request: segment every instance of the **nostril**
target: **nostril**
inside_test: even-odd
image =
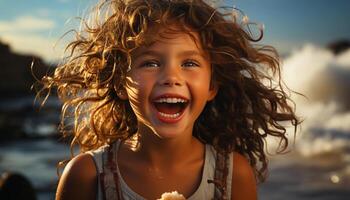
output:
[[[174,85],[170,82],[165,82],[164,85],[168,85],[169,86]]]
[[[182,85],[180,81],[176,80],[168,80],[161,82],[161,85],[170,86],[181,86]]]

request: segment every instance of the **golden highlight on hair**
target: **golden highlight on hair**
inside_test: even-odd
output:
[[[66,48],[71,54],[62,64],[57,67],[53,75],[43,77],[42,82],[45,89],[57,88],[58,97],[63,101],[62,116],[60,130],[64,136],[73,136],[72,146],[78,145],[82,152],[100,147],[105,144],[109,144],[119,139],[127,139],[137,134],[137,120],[127,100],[121,100],[116,93],[124,86],[127,72],[130,67],[132,51],[141,46],[150,44],[158,27],[165,28],[172,24],[182,27],[183,31],[193,31],[198,32],[202,48],[209,54],[212,64],[212,83],[219,87],[218,93],[214,100],[208,103],[194,125],[194,136],[203,142],[211,144],[219,151],[236,151],[246,156],[255,170],[257,178],[262,181],[267,170],[267,159],[264,152],[265,138],[269,135],[279,138],[281,142],[281,151],[285,150],[288,145],[285,127],[280,124],[284,122],[290,122],[296,128],[299,123],[298,119],[295,115],[292,102],[282,87],[280,79],[280,67],[277,53],[272,47],[253,44],[261,39],[263,32],[259,30],[260,36],[256,39],[246,27],[250,25],[239,23],[236,16],[232,16],[232,10],[215,8],[209,5],[202,0],[105,0],[96,9],[97,13],[94,24],[85,23],[84,28]],[[273,81],[272,75],[277,76],[277,87],[264,83]]]

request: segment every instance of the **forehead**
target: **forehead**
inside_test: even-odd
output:
[[[149,30],[145,35],[144,42],[136,49],[134,53],[147,49],[155,49],[165,47],[170,47],[177,48],[177,50],[185,49],[190,50],[197,51],[201,53],[204,53],[198,32],[195,31],[187,27],[183,26],[175,25],[167,27],[154,27]]]

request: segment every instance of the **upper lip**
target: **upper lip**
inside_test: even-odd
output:
[[[166,94],[162,94],[158,96],[157,95],[154,99],[153,97],[153,101],[163,98],[176,98],[183,99],[187,101],[189,101],[189,100],[188,98],[178,94],[170,93],[164,93]]]

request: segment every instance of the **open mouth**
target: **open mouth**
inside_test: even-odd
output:
[[[162,98],[157,98],[157,99],[153,101],[154,106],[158,112],[160,116],[166,118],[175,119],[179,117],[183,112],[186,108],[188,104],[188,100],[183,98],[165,97],[160,97]]]

